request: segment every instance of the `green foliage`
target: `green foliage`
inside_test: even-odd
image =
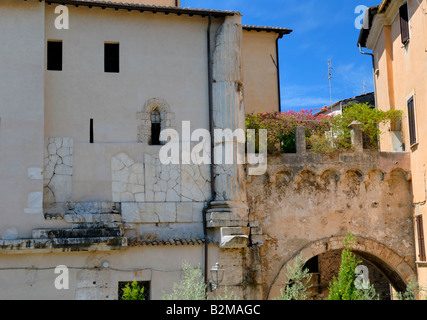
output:
[[[136,280],[135,280],[130,284],[132,285],[128,284],[121,290],[123,291],[122,300],[145,300],[144,293],[144,287],[139,287],[139,286]]]
[[[352,104],[346,107],[341,115],[334,116],[331,123],[332,125],[332,132],[335,134],[338,144],[346,145],[350,139],[351,133],[349,126],[353,121],[358,121],[362,123],[361,131],[367,140],[367,147],[375,149],[376,147],[378,137],[383,133],[380,128],[384,125],[400,119],[402,114],[402,111],[393,110],[385,111],[377,110],[365,102],[364,104]]]
[[[378,299],[378,297],[373,286],[369,285],[366,289],[358,289],[355,284],[356,272],[356,267],[362,262],[352,253],[352,246],[354,242],[354,237],[351,233],[344,239],[344,248],[342,252],[341,259],[342,259],[339,271],[338,278],[334,277],[333,281],[329,286],[329,293],[328,300],[371,300]]]
[[[296,141],[295,134],[291,133],[293,134],[285,134],[283,135],[278,137],[279,141],[281,142],[280,146],[282,154],[283,153],[296,153]]]
[[[267,129],[267,149],[269,153],[275,153],[278,149],[279,144],[282,153],[295,153],[295,128],[302,125],[306,130],[306,135],[308,148],[315,152],[328,153],[339,151],[349,150],[352,148],[351,141],[351,128],[348,126],[354,121],[358,121],[362,123],[361,130],[366,140],[365,145],[366,148],[377,149],[377,139],[383,133],[381,129],[384,125],[401,119],[402,111],[393,110],[385,111],[377,110],[365,102],[364,104],[353,104],[346,107],[341,115],[329,116],[321,114],[313,114],[311,110],[302,110],[299,112],[289,111],[280,113],[274,112],[266,112],[255,114],[247,115],[246,120],[246,129],[256,129],[255,142],[258,143],[258,138],[257,133],[262,129]]]
[[[314,115],[312,110],[301,110],[300,112],[290,111],[280,113],[276,112],[265,112],[257,114],[253,114],[247,115],[245,123],[247,129],[255,129],[257,133],[262,129],[267,129],[267,149],[269,153],[274,153],[278,150],[278,146],[282,144],[281,151],[293,153],[295,152],[295,128],[299,126],[303,126],[306,128],[307,136],[314,134],[319,134],[328,130],[330,130],[330,123],[331,117],[323,115]],[[258,143],[257,136],[254,142]]]
[[[213,300],[238,300],[237,296],[235,295],[233,291],[229,292],[227,287],[224,287],[223,292],[219,294],[217,293],[214,295]]]
[[[293,267],[290,265],[286,267],[286,275],[289,280],[285,288],[281,288],[281,300],[306,300],[311,292],[307,290],[312,287],[309,283],[311,280],[312,276],[306,267],[303,271],[304,263],[300,255],[296,257]]]
[[[206,300],[206,292],[207,286],[204,281],[202,275],[202,271],[200,267],[195,268],[185,261],[183,263],[183,278],[180,284],[174,283],[173,290],[172,294],[166,294],[163,296],[163,300]]]

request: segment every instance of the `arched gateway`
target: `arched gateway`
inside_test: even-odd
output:
[[[355,241],[353,247],[353,252],[376,267],[397,291],[405,291],[407,284],[412,278],[416,276],[414,269],[404,258],[400,256],[394,251],[383,244],[371,239],[359,236],[355,236]],[[312,258],[323,253],[344,249],[344,242],[345,236],[338,236],[321,239],[310,243],[306,245],[299,250],[290,258],[283,262],[272,282],[269,286],[267,292],[266,299],[270,299],[277,296],[287,279],[285,280],[286,266],[293,265],[296,257],[301,255],[305,262]]]

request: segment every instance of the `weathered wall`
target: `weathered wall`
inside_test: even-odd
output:
[[[4,251],[0,255],[0,282],[3,289],[0,293],[0,299],[4,300],[15,299],[74,300],[117,300],[118,294],[118,283],[122,281],[127,282],[136,281],[150,281],[150,300],[161,300],[164,294],[172,293],[174,283],[180,283],[182,276],[182,262],[185,261],[196,268],[203,261],[204,249],[202,245],[160,245],[153,240],[154,246],[148,240],[146,245],[131,246],[125,251],[87,252],[56,252],[51,254],[23,251],[25,254],[18,254],[6,255]],[[55,280],[60,274],[55,272],[55,268],[61,265],[67,266],[69,270],[69,290],[56,290],[55,285]],[[209,260],[213,267],[217,256],[217,251],[215,246],[210,245]],[[103,267],[103,262],[108,262],[108,268]]]
[[[289,154],[269,159],[268,171],[266,175],[252,178],[248,185],[248,195],[249,207],[253,210],[254,220],[258,221],[263,235],[252,236],[252,245],[261,245],[259,249],[262,273],[259,289],[263,298],[272,298],[278,295],[286,280],[284,276],[285,266],[299,253],[303,253],[303,258],[308,259],[318,254],[343,247],[343,238],[351,231],[357,238],[357,251],[368,253],[370,258],[381,267],[381,260],[407,282],[414,273],[414,242],[409,159],[405,153],[388,154],[372,152],[342,154],[331,157],[314,154]]]
[[[2,44],[0,48],[0,94],[1,98],[0,105],[0,202],[4,208],[0,213],[1,224],[0,229],[0,237],[7,238],[15,238],[20,236],[28,230],[42,222],[43,169],[44,119],[44,19],[45,13],[44,2],[34,1],[19,2],[11,0],[6,0],[0,2],[0,39]]]

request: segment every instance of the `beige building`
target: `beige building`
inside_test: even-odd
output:
[[[364,22],[364,28],[361,32],[358,43],[362,51],[366,48],[372,50],[377,105],[380,110],[399,110],[403,111],[402,121],[384,129],[389,132],[382,137],[380,145],[382,151],[405,151],[410,153],[411,159],[413,203],[416,247],[416,263],[419,282],[423,286],[427,285],[426,259],[424,234],[425,230],[426,208],[426,175],[427,149],[423,138],[427,136],[425,123],[427,115],[425,108],[427,100],[427,1],[415,0],[384,0],[379,5],[369,9]]]
[[[247,215],[242,166],[200,165],[189,164],[163,165],[159,158],[161,129],[175,129],[184,138],[182,123],[189,120],[192,129],[242,128],[245,113],[280,110],[280,89],[278,65],[278,39],[292,31],[285,28],[242,26],[239,12],[181,8],[179,0],[114,2],[65,0],[39,1],[0,0],[0,51],[0,202],[3,209],[0,214],[0,299],[118,299],[121,284],[134,280],[145,281],[149,299],[161,299],[163,292],[170,292],[174,282],[180,282],[182,261],[202,267],[208,280],[207,271],[217,262],[221,248],[241,247],[247,243],[248,237],[233,220]],[[57,290],[55,268],[60,265],[69,267],[69,289]],[[215,220],[214,215],[225,212],[231,222],[225,225]],[[180,142],[196,144],[182,138]],[[206,213],[211,219],[205,222]]]

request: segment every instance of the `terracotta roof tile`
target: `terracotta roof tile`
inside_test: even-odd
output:
[[[204,239],[199,238],[193,239],[195,238],[187,239],[181,238],[171,239],[157,240],[159,239],[153,240],[147,239],[139,240],[135,238],[131,238],[129,239],[128,240],[128,246],[192,246],[201,245],[205,243]],[[208,241],[208,243],[213,243],[210,241]]]

